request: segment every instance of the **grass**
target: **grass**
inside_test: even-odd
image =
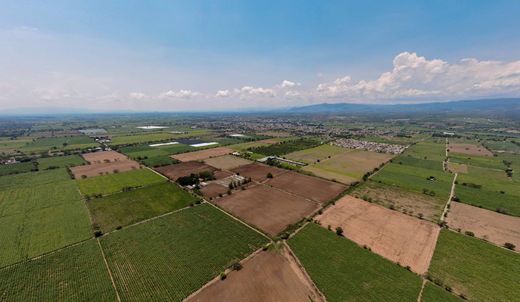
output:
[[[392,160],[392,162],[397,164],[411,166],[426,169],[434,170],[439,171],[443,171],[443,165],[442,161],[429,160],[425,159],[421,159],[414,157],[410,155],[401,155]]]
[[[38,138],[22,147],[18,148],[24,153],[39,152],[50,150],[68,150],[83,149],[98,146],[98,143],[93,139],[87,136],[79,135],[81,136],[70,136],[56,137]]]
[[[332,145],[328,144],[324,144],[316,147],[298,151],[287,154],[285,157],[292,160],[303,162],[308,164],[312,164],[319,160],[324,160],[333,156],[341,154],[350,152],[351,150]]]
[[[439,171],[404,165],[400,165],[396,163],[389,163],[376,175],[372,179],[372,180],[390,185],[394,185],[412,191],[422,193],[424,189],[435,193],[435,197],[439,198],[443,200],[447,200],[450,194],[453,177],[453,175]],[[429,176],[433,176],[435,180],[428,180]]]
[[[436,161],[441,163],[445,158],[445,144],[436,142],[419,142],[411,146],[402,154],[409,155],[418,159],[424,159]]]
[[[145,168],[105,175],[76,180],[82,194],[88,196],[98,194],[106,195],[122,191],[124,188],[131,187],[139,187],[167,181],[166,179],[154,172]]]
[[[101,238],[101,243],[103,247],[116,284],[120,291],[121,299],[127,301],[181,301],[216,276],[230,265],[242,259],[266,243],[267,239],[229,216],[209,205],[204,204],[199,206],[181,211],[155,220],[116,232]]]
[[[471,301],[516,301],[520,295],[520,254],[498,247],[481,240],[443,229],[440,234],[430,267],[430,274],[434,281],[453,288],[454,292],[465,295]]]
[[[6,176],[0,177],[0,190],[2,190],[19,187],[27,187],[30,183],[30,186],[34,186],[53,183],[66,180],[70,180],[70,177],[65,169],[56,169],[52,170],[41,171],[30,173],[24,173]]]
[[[518,139],[512,139],[508,140],[488,140],[483,143],[484,146],[488,149],[495,151],[502,151],[520,154],[520,140]]]
[[[5,164],[0,165],[0,176],[2,176],[16,174],[34,171],[38,169],[34,162],[21,162],[23,163],[9,164],[5,165]]]
[[[486,168],[497,169],[505,169],[505,166],[502,161],[499,157],[481,156],[461,154],[455,153],[450,153],[449,158],[450,156],[450,162],[458,163],[463,164],[480,167]]]
[[[134,134],[115,136],[112,137],[110,145],[116,145],[135,144],[151,142],[167,140],[171,139],[173,140],[175,136],[171,133],[162,131],[158,132],[142,132]]]
[[[194,148],[190,146],[182,144],[171,145],[167,146],[151,147],[147,144],[143,145],[124,147],[120,149],[121,152],[127,155],[131,158],[140,162],[150,167],[154,167],[177,163],[177,161],[171,158],[170,155],[175,154],[187,152],[193,150]]]
[[[103,198],[95,199],[87,202],[87,206],[91,213],[93,223],[104,233],[114,230],[119,226],[125,226],[131,224],[185,207],[192,203],[198,201],[199,199],[185,191],[176,185],[169,183],[160,183],[143,188],[111,195]]]
[[[67,155],[65,156],[56,156],[52,157],[40,158],[37,160],[38,164],[38,168],[41,170],[45,170],[50,168],[54,168],[56,167],[61,168],[81,165],[87,163],[81,156],[77,155]]]
[[[421,287],[421,280],[418,276],[375,254],[360,247],[346,238],[340,237],[333,232],[327,230],[311,222],[289,240],[289,244],[313,280],[329,301],[416,301]]]
[[[447,302],[462,302],[463,300],[457,296],[454,295],[442,288],[430,282],[427,282],[424,287],[421,299],[421,302],[440,302],[438,301]]]
[[[0,267],[14,263],[46,253],[62,247],[88,238],[92,236],[88,213],[75,184],[72,180],[53,183],[10,188],[0,191],[0,240],[2,244],[0,251]]]
[[[0,139],[0,154],[9,154],[14,152],[21,147],[22,147],[33,140],[29,137],[19,137],[15,139],[8,138],[4,138]]]
[[[306,139],[302,138],[300,139],[285,141],[267,146],[263,146],[251,148],[248,150],[255,153],[262,154],[268,156],[279,156],[301,150],[315,147],[321,144],[319,141],[311,139]]]
[[[2,301],[78,301],[115,301],[116,297],[98,245],[94,239],[82,244],[67,248],[35,260],[23,263],[0,270],[0,296]]]

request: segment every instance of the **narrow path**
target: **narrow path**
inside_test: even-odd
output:
[[[455,192],[455,188],[456,184],[455,183],[458,175],[459,174],[455,173],[453,178],[451,190],[449,198],[444,208],[440,221],[443,222],[444,222],[445,219],[451,202]]]
[[[122,302],[121,301],[113,276],[106,259],[104,251],[98,237],[96,240],[100,249],[105,265],[106,268],[112,283],[112,285],[116,294],[117,301],[120,302]]]
[[[426,279],[423,279],[422,285],[417,299],[417,302],[421,302],[422,300],[422,296],[425,285],[427,281]]]

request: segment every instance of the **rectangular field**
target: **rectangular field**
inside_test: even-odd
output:
[[[231,154],[234,150],[226,147],[216,147],[218,148],[205,149],[203,150],[190,152],[174,155],[171,157],[173,158],[183,162],[188,161],[195,161],[208,159],[208,158],[212,157],[223,156],[221,155]]]
[[[95,228],[100,230],[104,233],[111,231],[120,226],[125,226],[150,218],[185,207],[199,199],[185,191],[176,185],[169,183],[160,183],[126,192],[118,193],[105,197],[91,200],[87,202],[87,206],[90,211]]]
[[[331,180],[335,180],[342,183],[349,184],[357,180],[361,180],[364,174],[373,170],[392,158],[391,154],[373,152],[361,150],[350,150],[352,151],[330,157],[332,158],[322,160],[318,163],[303,167],[302,170],[311,172],[317,176]]]
[[[334,206],[329,207],[324,213],[315,218],[325,227],[330,225],[333,229],[340,226],[344,231],[344,236],[362,246],[368,246],[374,252],[392,261],[411,268],[411,270],[419,274],[423,274],[427,272],[440,229],[436,224],[422,220],[417,219],[395,211],[357,199],[347,195],[336,202]]]
[[[9,164],[0,164],[0,176],[4,176],[9,175],[23,173],[29,172],[38,170],[37,169],[37,165],[34,164],[36,163],[30,162],[21,162],[23,163]]]
[[[261,252],[243,263],[243,268],[239,271],[233,271],[229,273],[225,281],[216,280],[195,295],[186,300],[186,302],[198,302],[213,301],[217,302],[240,301],[281,301],[288,302],[311,301],[322,301],[321,297],[317,294],[308,280],[304,278],[300,269],[285,249],[277,251],[269,251]]]
[[[468,205],[462,203],[452,202],[450,205],[450,210],[446,221],[451,229],[459,229],[463,232],[470,231],[474,233],[476,237],[482,238],[503,247],[506,242],[511,243],[520,248],[520,217],[516,217],[510,216]]]
[[[230,265],[244,258],[267,242],[266,238],[208,204],[205,204],[116,232],[101,238],[101,242],[122,301],[181,301],[193,292],[201,287]]]
[[[253,163],[248,165],[247,165],[236,168],[232,170],[234,172],[245,177],[250,177],[252,180],[260,182],[266,180],[269,173],[275,177],[283,174],[289,172],[286,170],[258,163]]]
[[[452,153],[458,153],[470,155],[485,156],[493,156],[493,154],[483,146],[473,144],[457,143],[449,143],[448,147],[451,154]]]
[[[103,163],[99,163],[70,167],[70,170],[73,174],[76,179],[98,176],[103,175],[128,171],[138,169],[141,165],[133,160],[125,159],[123,160]]]
[[[77,166],[85,164],[87,162],[83,158],[78,155],[67,155],[65,156],[57,156],[42,158],[38,158],[38,168],[41,170],[45,170],[51,168],[62,168],[66,167]]]
[[[515,301],[520,295],[520,254],[495,246],[479,239],[459,234],[449,230],[443,229],[440,234],[437,245],[431,264],[429,274],[436,282],[451,287],[456,294],[463,294],[471,301]]]
[[[82,156],[85,160],[91,164],[95,164],[112,162],[123,161],[129,159],[124,155],[115,151],[98,151],[100,152],[83,153]]]
[[[309,164],[315,163],[319,160],[320,161],[330,158],[337,155],[347,153],[353,151],[353,150],[348,149],[329,144],[325,144],[312,148],[293,152],[283,156],[289,159],[302,162]]]
[[[173,134],[165,131],[161,131],[157,132],[143,132],[134,134],[122,135],[112,136],[110,145],[123,145],[143,143],[159,141],[167,140],[171,140],[175,136]]]
[[[99,146],[99,144],[93,139],[87,136],[80,135],[78,136],[69,136],[53,137],[39,138],[19,148],[23,153],[41,152],[49,150],[69,150],[82,149]]]
[[[306,149],[315,147],[321,144],[318,140],[302,138],[299,139],[289,140],[274,144],[252,148],[250,149],[252,152],[262,154],[268,156],[279,156]]]
[[[445,205],[447,201],[424,194],[418,193],[403,189],[397,186],[392,186],[370,180],[355,188],[355,189],[351,194],[355,197],[387,207],[409,215],[428,220],[434,222],[438,222],[443,211]]]
[[[43,254],[88,238],[92,236],[88,213],[74,182],[68,180],[55,183],[5,189],[0,191],[0,240],[2,247],[0,251],[0,267],[14,263]]]
[[[176,164],[159,167],[155,168],[156,171],[166,176],[171,180],[176,181],[180,177],[184,176],[188,176],[191,174],[198,174],[205,171],[214,172],[216,169],[213,167],[200,162],[194,161],[189,162],[183,162]]]
[[[0,270],[0,296],[2,301],[38,302],[43,301],[116,301],[116,295],[98,245],[95,240],[90,240],[81,244],[61,250],[37,259],[19,264]]]
[[[342,237],[315,224],[310,223],[289,240],[289,244],[317,286],[330,302],[351,301],[416,301],[421,287],[421,279],[413,273],[369,251]]]
[[[259,184],[216,200],[214,202],[234,215],[250,224],[254,225],[268,234],[273,236],[281,232],[290,224],[295,223],[319,209],[319,204],[303,198],[299,198],[287,193]]]
[[[252,163],[251,161],[236,156],[230,155],[223,155],[225,156],[215,157],[204,160],[205,163],[218,169],[225,170],[229,170],[233,169]]]
[[[87,195],[100,194],[105,195],[118,192],[128,187],[139,187],[167,181],[166,179],[146,168],[142,168],[125,172],[99,176],[83,179],[77,179],[76,181],[80,190],[83,195]]]
[[[463,302],[464,300],[454,295],[441,287],[437,286],[430,282],[427,282],[424,287],[424,289],[421,298],[421,302]]]
[[[25,188],[29,183],[32,186],[47,184],[66,180],[70,180],[70,177],[65,169],[54,169],[52,170],[40,171],[36,172],[26,173],[4,176],[0,177],[0,190],[16,188],[20,187]]]
[[[269,179],[266,184],[297,195],[322,203],[327,201],[335,197],[345,190],[347,187],[341,184],[309,176],[294,172],[288,172]]]

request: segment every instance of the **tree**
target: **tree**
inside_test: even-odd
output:
[[[269,172],[269,174],[268,172],[266,177],[269,178],[273,178],[273,174]]]
[[[504,244],[504,247],[511,250],[515,250],[516,246],[514,244],[507,242]]]
[[[335,231],[338,236],[342,236],[343,234],[343,229],[340,227],[336,227]]]

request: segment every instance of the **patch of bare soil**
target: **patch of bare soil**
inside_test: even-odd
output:
[[[236,156],[230,155],[226,155],[217,157],[210,158],[205,160],[205,163],[214,167],[218,169],[229,170],[252,163],[251,161]]]
[[[266,180],[269,173],[276,177],[289,171],[282,169],[263,164],[257,163],[253,163],[251,164],[232,169],[232,171],[241,175],[245,177],[250,177],[252,180],[260,182]]]
[[[171,157],[178,160],[182,162],[204,160],[209,158],[214,157],[222,156],[228,154],[230,154],[235,151],[231,149],[226,147],[218,147],[216,148],[206,149],[198,151],[189,152],[180,154],[172,155]]]
[[[113,162],[120,161],[128,160],[128,157],[123,154],[119,153],[115,151],[100,151],[98,152],[85,153],[81,155],[86,161],[92,164],[103,163]]]
[[[156,171],[164,175],[175,182],[179,177],[188,176],[193,173],[193,174],[197,174],[206,171],[213,171],[217,170],[213,167],[197,161],[193,161],[191,162],[183,162],[175,164],[154,168]]]
[[[466,173],[468,172],[468,168],[467,165],[463,164],[448,162],[447,169],[453,173]]]
[[[70,169],[76,179],[81,179],[81,178],[97,176],[114,173],[123,172],[139,168],[140,164],[132,160],[124,158],[124,160],[120,160],[109,162],[95,163],[91,164],[72,167]]]
[[[493,156],[492,152],[480,145],[469,144],[457,143],[450,143],[448,146],[450,152],[455,153],[459,153],[471,155],[488,156]]]

